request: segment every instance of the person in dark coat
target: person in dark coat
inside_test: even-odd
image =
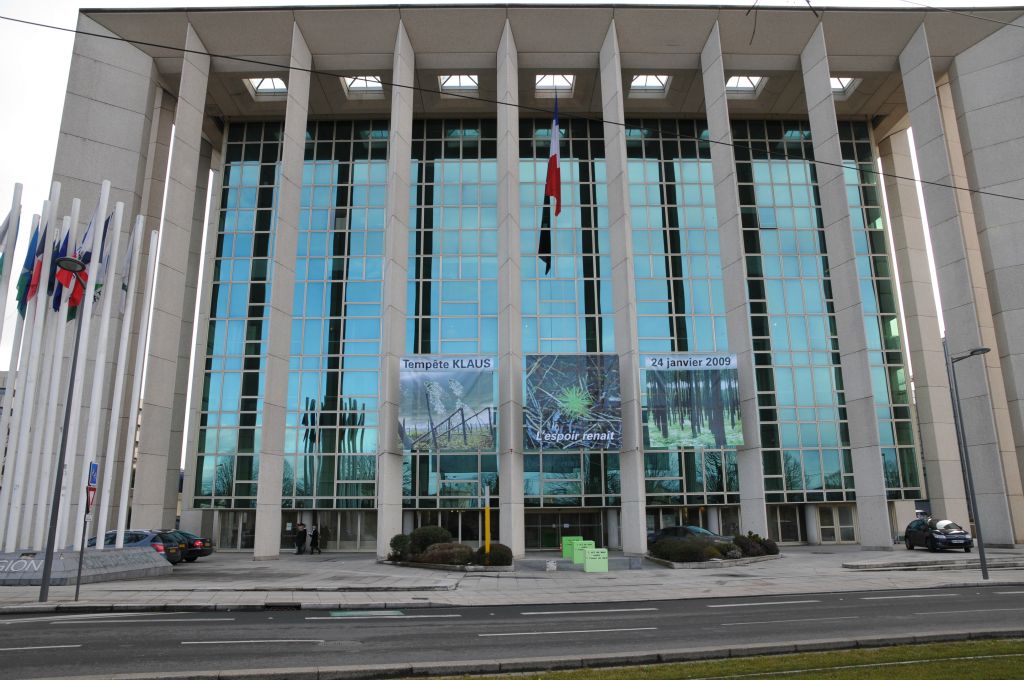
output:
[[[319,544],[320,538],[320,534],[316,525],[313,525],[310,537],[310,554],[322,554]]]
[[[305,547],[307,536],[307,532],[304,524],[302,523],[297,524],[294,538],[294,542],[296,550],[296,554],[303,554],[305,551]]]

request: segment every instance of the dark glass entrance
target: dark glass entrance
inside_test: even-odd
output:
[[[586,540],[594,540],[596,547],[605,547],[604,530],[601,511],[560,510],[559,511],[529,512],[525,513],[525,549],[559,549],[562,536],[581,536]]]

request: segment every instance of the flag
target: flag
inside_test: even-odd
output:
[[[101,242],[97,276],[94,288],[94,313],[98,313],[100,308],[97,304],[101,296],[107,277],[109,261],[111,256],[110,250],[112,246],[112,240],[108,227],[113,214],[112,214],[105,220]]]
[[[546,265],[545,274],[550,273],[552,261],[550,199],[555,198],[555,207],[554,212],[556,216],[560,214],[561,206],[560,151],[560,135],[558,113],[558,102],[556,96],[554,114],[552,121],[550,151],[547,169],[544,194],[544,200],[538,249],[538,257]]]
[[[90,222],[85,231],[75,250],[75,257],[85,265],[85,269],[76,275],[66,270],[60,269],[57,274],[57,279],[65,289],[70,290],[68,304],[70,311],[68,320],[75,318],[75,310],[82,302],[88,281],[88,267],[91,261],[93,249],[95,217]],[[104,220],[104,232],[101,242],[101,247],[106,238],[106,233],[113,213]]]
[[[12,215],[8,214],[0,228],[0,275],[2,275],[7,248],[6,242],[10,228]]]
[[[131,268],[133,263],[135,242],[139,235],[141,224],[137,222],[131,233],[125,254],[122,260],[121,271],[122,273],[120,286],[121,290],[120,307],[120,312],[123,317],[127,304],[127,299],[131,275]]]
[[[66,257],[68,252],[70,233],[70,228],[65,229],[63,238],[55,249],[51,264],[50,276],[48,284],[48,294],[52,295],[52,309],[56,312],[59,310],[64,288],[59,275],[63,270],[57,266],[57,260],[62,257]]]
[[[17,285],[17,305],[19,314],[24,318],[27,307],[28,299],[28,295],[40,241],[38,225],[36,225],[32,233],[26,253],[26,258],[24,262],[22,271],[19,277]]]

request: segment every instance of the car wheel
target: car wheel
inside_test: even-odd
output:
[[[971,547],[969,546],[965,546],[964,548],[964,552],[966,553],[970,553],[971,551]]]
[[[926,543],[927,549],[931,552],[938,552],[938,546],[933,538],[929,538]]]
[[[199,557],[191,556],[193,557],[189,557],[185,558],[185,561],[188,562],[195,562],[198,558]]]
[[[915,546],[914,545],[910,537],[908,535],[906,538],[905,536],[905,541],[906,549],[909,550],[913,550]]]

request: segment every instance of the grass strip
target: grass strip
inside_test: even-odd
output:
[[[903,645],[871,649],[859,649],[750,657],[641,666],[524,673],[481,676],[458,676],[457,680],[478,680],[482,678],[514,677],[541,680],[754,680],[761,678],[776,680],[813,678],[819,680],[931,680],[937,678],[956,678],[960,680],[1017,680],[1024,677],[1024,639],[1000,639]]]

